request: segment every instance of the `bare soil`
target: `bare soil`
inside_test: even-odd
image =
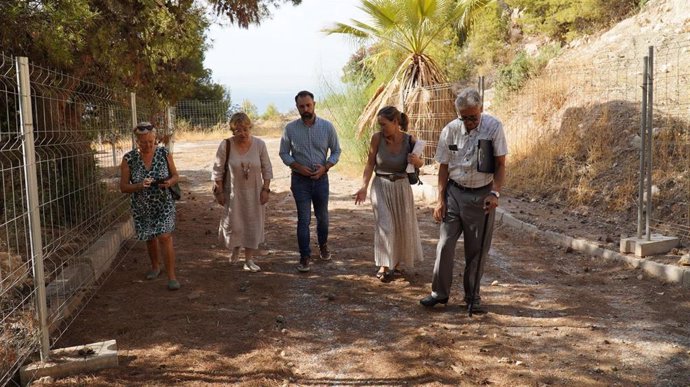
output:
[[[495,235],[481,291],[489,313],[470,317],[461,301],[462,247],[459,243],[454,288],[449,305],[426,309],[417,302],[429,293],[438,229],[431,216],[431,205],[419,203],[417,209],[425,261],[388,284],[375,279],[373,257],[373,219],[371,205],[355,206],[352,197],[361,180],[347,177],[336,166],[331,173],[331,248],[335,259],[329,262],[315,261],[310,274],[297,273],[296,212],[289,188],[288,171],[277,156],[277,139],[267,139],[275,174],[267,224],[268,254],[257,261],[263,270],[258,273],[244,272],[241,264],[228,263],[229,252],[217,245],[216,232],[221,209],[213,203],[209,182],[210,164],[218,142],[175,143],[175,160],[183,176],[183,200],[178,203],[178,225],[175,238],[181,291],[167,291],[165,277],[150,282],[142,279],[149,266],[144,243],[132,241],[124,250],[120,264],[56,346],[60,348],[116,338],[120,356],[119,367],[53,381],[52,385],[125,386],[218,385],[267,386],[330,385],[529,386],[690,386],[690,294],[686,289],[649,278],[641,272],[561,248],[539,239],[522,235],[500,226]],[[524,219],[542,219],[550,209],[530,208],[530,200],[501,199]],[[547,224],[569,231],[565,217],[552,215]],[[603,235],[596,229],[589,229],[589,235]]]

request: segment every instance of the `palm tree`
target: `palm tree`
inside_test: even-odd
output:
[[[384,84],[380,85],[366,106],[357,123],[357,132],[360,136],[365,129],[374,127],[377,110],[386,105],[394,105],[403,110],[411,117],[411,128],[425,127],[421,121],[428,119],[433,112],[428,112],[429,87],[447,82],[443,73],[426,52],[445,29],[455,24],[462,14],[463,8],[458,5],[456,0],[361,0],[360,8],[373,20],[369,24],[356,20],[351,20],[351,24],[339,23],[323,31],[329,34],[345,34],[363,40],[376,40],[381,48],[377,55],[381,57],[403,57],[390,79]],[[454,110],[451,100],[449,106],[443,106],[444,110]]]

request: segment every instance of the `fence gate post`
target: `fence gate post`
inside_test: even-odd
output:
[[[132,129],[136,127],[138,123],[137,113],[136,98],[136,93],[132,92],[130,93],[131,109],[132,124],[129,131],[132,143],[132,148],[130,149],[135,149],[136,147],[134,134],[132,133]]]
[[[116,122],[114,109],[111,105],[108,108],[108,116],[109,120],[108,121],[109,139],[111,143],[111,150],[113,162],[113,165],[117,165],[118,163],[116,151],[116,143],[118,139],[115,122]]]
[[[647,117],[646,121],[647,127],[647,188],[646,217],[646,235],[647,241],[651,241],[651,233],[650,224],[652,216],[652,173],[653,165],[652,161],[653,121],[653,110],[654,98],[653,100],[654,72],[654,47],[649,45],[648,74],[648,84],[647,91],[648,95],[647,100],[648,105],[647,110]]]
[[[166,133],[169,137],[168,143],[166,145],[170,153],[174,153],[174,115],[173,110],[174,112],[174,107],[166,106]]]
[[[641,122],[640,127],[640,163],[639,170],[638,193],[638,206],[637,229],[636,236],[639,240],[642,236],[644,209],[644,192],[646,173],[646,131],[647,109],[647,86],[648,76],[647,78],[649,58],[645,55],[643,68],[642,89]]]
[[[40,328],[40,354],[42,362],[48,360],[50,352],[49,331],[47,324],[47,306],[41,230],[39,207],[37,174],[34,141],[34,134],[29,73],[29,63],[27,57],[16,57],[17,82],[20,96],[19,111],[20,117],[25,180],[27,193],[26,195],[30,245],[30,249],[33,265],[34,284],[37,293],[36,298]]]

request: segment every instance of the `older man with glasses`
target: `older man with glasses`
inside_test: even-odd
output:
[[[463,281],[465,302],[480,313],[479,282],[483,273],[484,262],[491,243],[494,216],[505,177],[505,165],[507,146],[502,123],[496,118],[483,112],[482,99],[477,90],[469,88],[461,91],[454,102],[459,117],[447,124],[440,135],[435,159],[440,164],[438,176],[438,199],[433,214],[434,219],[441,224],[433,274],[431,294],[419,301],[426,307],[448,303],[451,287],[456,244],[460,236],[464,234],[465,267]],[[484,143],[488,144],[488,148],[479,148]],[[484,152],[488,160],[482,160]]]

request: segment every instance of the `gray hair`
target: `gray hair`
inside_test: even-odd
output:
[[[483,102],[479,93],[476,89],[472,88],[464,88],[458,95],[455,101],[455,107],[457,111],[464,109],[474,107],[481,107]]]

